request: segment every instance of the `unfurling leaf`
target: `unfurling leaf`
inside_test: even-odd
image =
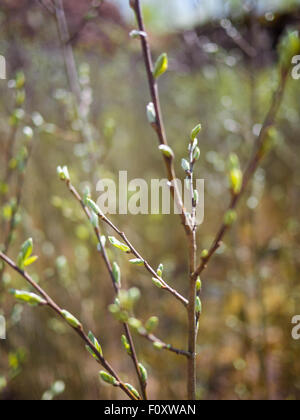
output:
[[[82,327],[82,325],[79,321],[79,320],[74,317],[71,313],[65,310],[64,310],[61,312],[63,316],[68,323],[68,324],[74,328],[78,329],[78,328]]]
[[[201,155],[201,152],[199,147],[195,147],[193,154],[193,159],[196,161],[198,161]]]
[[[89,332],[88,336],[90,340],[100,355],[103,356],[102,348],[101,347],[98,341],[95,337],[92,332]],[[87,350],[92,356],[94,358],[97,360],[99,360],[99,358],[92,348],[91,347],[87,345],[86,348]]]
[[[145,265],[144,264],[144,261],[141,259],[131,259],[129,262],[134,265],[141,266]]]
[[[99,373],[100,377],[104,382],[114,386],[118,386],[119,384],[119,383],[113,376],[108,373],[104,371],[100,371]]]
[[[182,159],[181,164],[182,168],[185,172],[189,172],[190,170],[190,166],[189,162],[185,159]]]
[[[131,350],[130,345],[125,335],[122,335],[121,340],[122,343],[125,350],[126,350],[127,354],[131,356],[132,354]]]
[[[201,131],[202,130],[202,126],[203,125],[199,124],[191,131],[190,138],[191,136],[191,140],[194,140]]]
[[[121,242],[114,237],[110,236],[108,238],[111,244],[115,247],[125,252],[130,252],[130,247],[127,245]]]
[[[36,259],[34,261],[30,258],[33,250],[33,242],[32,238],[30,238],[26,240],[21,247],[18,257],[18,267],[22,270],[23,270],[26,262],[27,260],[27,265],[29,265],[34,262],[37,258],[38,257],[32,257]]]
[[[154,316],[151,316],[147,321],[145,325],[145,328],[148,334],[152,333],[157,327],[159,322],[159,321],[158,317]]]
[[[160,342],[154,342],[153,345],[155,349],[156,347],[156,349],[160,350],[164,348],[164,344]]]
[[[200,277],[198,277],[196,281],[196,290],[197,292],[201,291],[202,287],[202,283]]]
[[[195,303],[196,312],[199,314],[203,313],[202,312],[202,304],[200,299],[197,295],[196,300],[196,305]]]
[[[129,383],[125,383],[126,388],[136,397],[139,399],[140,399],[140,396],[137,390],[130,384]]]
[[[162,277],[163,271],[164,269],[164,265],[162,264],[161,263],[158,267],[157,271],[157,275],[160,277]]]
[[[159,149],[163,154],[165,156],[169,158],[170,158],[174,159],[175,156],[173,151],[169,146],[165,145],[161,145],[160,144]]]
[[[150,124],[156,124],[156,113],[154,104],[151,101],[147,106],[147,118]]]
[[[118,287],[121,287],[121,273],[120,268],[116,262],[114,262],[112,266],[112,270],[114,279],[115,282]]]
[[[58,166],[57,169],[57,173],[59,177],[62,181],[70,181],[70,177],[68,169],[68,167],[66,166],[60,167],[62,166]]]
[[[140,363],[139,362],[139,366],[142,380],[144,384],[147,384],[148,376],[148,374],[146,368]]]
[[[157,287],[159,288],[163,288],[163,286],[162,282],[158,279],[153,277],[152,280],[153,284]]]
[[[162,75],[167,71],[168,67],[168,57],[166,53],[164,53],[160,55],[156,62],[154,69],[153,75],[155,79],[156,79]]]
[[[47,304],[46,300],[37,295],[36,294],[25,291],[15,290],[13,289],[9,292],[18,300],[27,303],[32,306],[41,305],[45,305]]]
[[[86,199],[86,205],[98,216],[102,216],[103,214],[99,207],[93,200],[88,197]]]

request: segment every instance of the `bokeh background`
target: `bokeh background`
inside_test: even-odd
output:
[[[74,313],[99,338],[106,356],[125,379],[135,385],[131,362],[120,345],[121,327],[106,310],[114,297],[108,275],[96,249],[93,234],[80,208],[57,178],[56,165],[68,164],[74,185],[81,191],[88,182],[96,199],[96,180],[102,177],[116,179],[120,170],[128,171],[128,180],[142,177],[147,180],[165,177],[155,134],[147,122],[145,108],[150,99],[139,42],[130,38],[128,33],[136,27],[127,0],[106,0],[93,9],[89,0],[63,1],[82,90],[81,114],[88,122],[83,133],[80,129],[81,120],[75,115],[55,20],[34,0],[3,0],[0,6],[0,53],[6,57],[8,79],[0,82],[0,133],[1,215],[0,244],[5,242],[14,202],[21,180],[17,163],[26,140],[22,130],[24,124],[34,128],[31,153],[24,178],[24,189],[13,239],[8,253],[14,260],[23,241],[32,235],[39,259],[29,271],[59,304]],[[299,111],[300,81],[290,78],[277,124],[278,134],[277,145],[255,175],[254,180],[239,208],[239,219],[203,276],[203,313],[200,324],[197,367],[198,372],[197,393],[200,399],[298,399],[300,395],[300,342],[291,338],[291,318],[300,312],[300,262],[299,239],[300,176],[299,157],[300,116]],[[210,245],[230,197],[226,180],[226,163],[229,153],[237,152],[244,167],[249,158],[277,81],[277,45],[284,31],[300,24],[300,1],[291,1],[144,0],[143,8],[154,57],[166,50],[170,60],[170,70],[159,82],[163,111],[169,142],[176,154],[177,173],[184,178],[179,161],[185,157],[189,131],[197,123],[202,122],[201,155],[196,175],[205,179],[205,219],[198,232],[198,245],[200,250]],[[7,320],[7,339],[0,342],[0,399],[33,399],[50,398],[45,392],[54,387],[60,399],[118,399],[124,397],[119,391],[103,385],[98,380],[98,368],[77,337],[46,309],[27,307],[17,304],[7,291],[11,288],[26,288],[24,281],[7,268],[2,275],[0,287],[0,310]],[[164,262],[166,281],[187,296],[188,288],[186,246],[184,232],[176,216],[113,216],[113,221],[125,231],[142,254],[155,266]],[[143,296],[136,308],[136,316],[145,321],[150,315],[157,315],[161,321],[156,334],[169,344],[185,349],[187,323],[185,311],[173,298],[153,287],[150,276],[143,269],[130,266],[126,257],[109,248],[109,256],[121,266],[124,287],[138,286]],[[167,352],[158,351],[142,338],[135,336],[139,357],[149,371],[149,393],[152,399],[181,399],[185,397],[185,359]],[[24,117],[17,127],[11,165],[12,173],[8,192],[3,184],[15,107],[15,90],[11,81],[20,69],[26,75]],[[84,142],[82,137],[92,137],[92,142]]]

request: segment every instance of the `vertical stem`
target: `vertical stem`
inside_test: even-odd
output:
[[[196,230],[194,229],[191,235],[190,240],[190,270],[189,268],[190,276],[189,298],[188,313],[188,348],[190,355],[188,359],[187,372],[188,379],[187,386],[188,400],[196,400],[196,333],[196,282],[193,276],[193,274],[196,268],[196,253],[197,249],[196,240]]]

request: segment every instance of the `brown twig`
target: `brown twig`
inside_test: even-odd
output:
[[[153,67],[154,69],[148,37],[144,35],[146,33],[141,8],[140,0],[133,0],[130,2],[135,13],[139,29],[142,34],[140,37],[149,86],[151,97],[155,108],[156,118],[155,130],[157,134],[159,143],[161,145],[168,145],[162,114],[157,82],[153,75]],[[182,210],[180,214],[181,220],[187,234],[190,234],[191,228],[186,210],[184,207],[180,193],[177,186],[175,169],[173,163],[173,159],[163,156],[166,168],[172,196],[175,202],[180,208]]]
[[[167,344],[160,339],[155,336],[155,335],[146,333],[148,332],[139,332],[140,335],[149,341],[153,343],[159,343],[161,347],[161,349],[167,350],[174,353],[178,355],[181,355],[186,357],[190,357],[192,355],[187,351],[176,348],[169,344]]]
[[[118,375],[112,367],[107,361],[100,353],[91,341],[81,325],[80,326],[72,328],[92,350],[97,357],[98,363],[110,373],[117,381],[120,388],[127,394],[130,399],[134,400],[138,399],[126,386],[121,380]],[[44,299],[47,303],[47,306],[51,308],[54,311],[70,326],[70,325],[66,320],[63,314],[63,311],[45,291],[31,278],[27,272],[23,271],[10,259],[4,254],[0,251],[0,259],[10,266],[14,270],[22,276]]]
[[[122,323],[128,341],[130,346],[130,355],[133,361],[140,385],[144,400],[147,400],[147,396],[146,383],[143,381],[134,344],[130,331],[129,327],[127,323]],[[113,287],[116,294],[118,296],[119,289],[115,282],[112,267],[107,254],[105,247],[101,243],[101,234],[100,230],[97,226],[93,228],[99,244],[101,247],[99,251],[103,259],[110,276]],[[91,214],[80,195],[73,185],[69,181],[65,181],[69,190],[80,204],[84,212],[89,220],[91,219]]]

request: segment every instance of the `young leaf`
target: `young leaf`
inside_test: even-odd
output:
[[[88,335],[89,338],[92,343],[101,356],[103,356],[103,354],[101,346],[98,341],[95,337],[91,331],[90,331]]]
[[[153,345],[155,349],[156,347],[156,349],[160,350],[164,348],[164,344],[160,342],[154,342]]]
[[[159,288],[163,288],[163,285],[159,279],[153,277],[152,280],[153,284],[157,287]]]
[[[200,277],[198,277],[196,283],[196,290],[197,292],[201,291],[202,287],[202,283]]]
[[[195,127],[194,127],[190,134],[191,140],[194,140],[201,131],[202,130],[202,126],[203,125],[199,124]]]
[[[156,62],[154,69],[153,75],[155,79],[156,79],[162,75],[167,71],[168,67],[168,57],[166,53],[164,53],[160,55]]]
[[[170,158],[174,159],[175,156],[173,151],[169,146],[165,145],[161,145],[160,144],[159,149],[163,154],[165,156],[169,158]]]
[[[224,219],[224,223],[226,226],[230,226],[235,222],[237,218],[237,214],[235,210],[228,210],[225,215]]]
[[[114,279],[115,282],[118,287],[121,287],[121,273],[120,268],[116,262],[114,262],[112,266],[112,270]]]
[[[152,333],[157,327],[159,322],[159,321],[158,317],[154,316],[151,316],[147,321],[145,325],[145,328],[148,334]]]
[[[147,106],[147,118],[150,124],[156,124],[156,113],[154,104],[151,101]]]
[[[13,289],[9,292],[18,300],[27,303],[32,306],[41,305],[46,305],[47,303],[44,299],[37,295],[36,294],[24,291],[16,290]]]
[[[103,213],[102,212],[98,206],[93,200],[88,197],[86,199],[86,203],[89,208],[98,216],[102,216]]]
[[[72,314],[65,310],[64,311],[63,309],[62,314],[65,319],[69,324],[71,326],[74,328],[78,329],[78,328],[82,327],[82,325]]]
[[[139,362],[139,366],[142,380],[144,384],[147,384],[148,374],[146,368],[140,363]]]
[[[185,172],[189,172],[190,170],[190,166],[189,162],[185,159],[182,159],[181,164],[182,167]]]
[[[115,247],[125,252],[130,252],[130,247],[125,244],[121,242],[114,237],[110,236],[108,238],[111,244]]]
[[[62,181],[66,181],[64,180],[70,181],[70,177],[68,169],[68,167],[66,166],[60,167],[62,166],[58,166],[57,169],[57,173],[59,177]]]
[[[100,377],[104,382],[114,386],[118,386],[119,384],[119,383],[113,376],[108,373],[104,371],[100,371],[99,373]]]
[[[160,264],[158,267],[157,271],[157,275],[160,277],[162,277],[164,267],[163,264]]]
[[[131,259],[129,262],[134,265],[141,266],[145,265],[144,264],[144,261],[141,259]]]
[[[140,396],[138,392],[131,384],[127,383],[125,383],[126,388],[134,395],[139,399],[140,399]]]
[[[202,304],[200,299],[197,295],[196,300],[196,305],[195,303],[196,311],[199,314],[203,313],[202,312]]]
[[[24,266],[29,266],[35,262],[38,258],[38,256],[34,256],[27,258],[24,262]]]
[[[127,354],[131,356],[132,352],[131,354],[131,350],[130,345],[125,335],[122,335],[121,340],[122,343],[125,350],[126,350]]]

